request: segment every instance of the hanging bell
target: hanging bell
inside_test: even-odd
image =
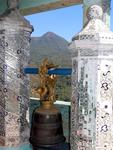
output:
[[[33,113],[31,130],[30,137],[30,143],[32,144],[33,148],[33,150],[38,150],[38,147],[52,147],[64,142],[65,140],[65,138],[63,134],[62,120],[62,116],[59,110],[54,106],[55,92],[55,88],[56,76],[51,75],[47,75],[48,69],[52,68],[54,66],[47,61],[49,60],[45,60],[40,67],[39,75],[40,77],[40,85],[41,85],[37,90],[37,91],[40,95],[41,102],[41,106],[40,107],[35,109]]]
[[[54,107],[54,106],[50,108],[46,108],[42,106],[39,108],[35,109],[34,114],[33,112],[32,125],[31,130],[30,141],[33,146],[34,149],[36,149],[36,147],[51,147],[56,145],[65,141],[65,138],[63,134],[62,121],[62,117],[60,111]]]

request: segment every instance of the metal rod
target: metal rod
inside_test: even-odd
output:
[[[53,74],[58,75],[62,75],[66,76],[67,75],[71,75],[72,71],[72,69],[70,68],[56,68],[54,69],[55,68],[48,70],[48,74],[51,74],[49,75]],[[39,73],[39,69],[37,68],[33,68],[27,67],[29,68],[24,68],[24,73],[27,74],[38,74]]]

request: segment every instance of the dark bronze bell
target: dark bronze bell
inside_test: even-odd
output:
[[[41,106],[40,107],[35,109],[33,113],[31,130],[30,137],[30,143],[32,144],[33,148],[33,150],[38,150],[38,147],[52,147],[65,141],[65,138],[63,134],[62,121],[62,117],[60,111],[54,106],[55,92],[55,88],[56,76],[52,75],[47,75],[48,69],[49,69],[55,66],[48,61],[48,60],[44,60],[40,67],[39,72],[40,80],[40,84],[41,86],[35,90],[40,94],[41,104]]]
[[[56,145],[65,141],[65,137],[63,135],[62,121],[62,117],[60,111],[53,106],[50,108],[49,109],[42,106],[42,107],[35,109],[34,114],[33,112],[33,117],[31,130],[30,141],[34,148],[35,150],[36,148],[37,147],[51,147]]]

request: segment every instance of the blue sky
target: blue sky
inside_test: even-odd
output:
[[[69,41],[71,41],[71,38],[82,29],[83,23],[83,12],[82,5],[76,5],[74,6],[68,7],[60,9],[52,10],[53,11],[48,11],[31,15],[26,17],[30,22],[33,25],[34,29],[34,33],[33,31],[32,36],[38,37],[49,31],[53,32],[63,37]],[[111,29],[113,32],[113,0],[112,0],[111,5]]]

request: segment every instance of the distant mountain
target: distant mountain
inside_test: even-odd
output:
[[[59,36],[54,33],[50,32],[48,32],[43,35],[44,36],[38,37],[32,37],[31,40],[31,64],[35,64],[39,65],[41,61],[45,58],[47,58],[53,61],[53,63],[57,64],[61,67],[62,66],[68,67],[71,66],[71,54],[69,49],[68,48],[68,41],[67,41],[63,38]]]

